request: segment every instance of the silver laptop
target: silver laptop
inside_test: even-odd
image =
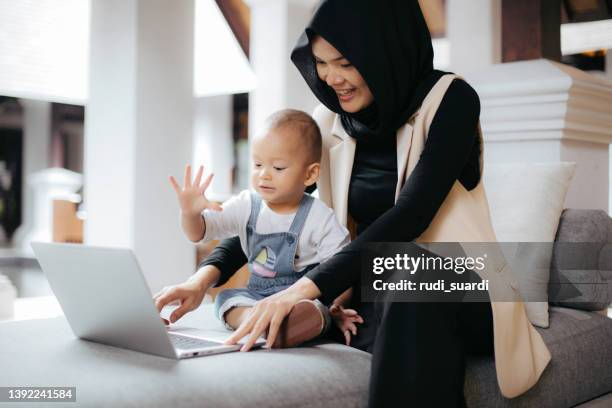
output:
[[[36,242],[31,244],[41,267],[48,279],[49,283],[61,306],[73,332],[79,338],[165,357],[178,359],[222,353],[239,350],[242,345],[226,345],[218,340],[175,333],[165,327],[155,307],[152,297],[133,252],[129,249],[94,247],[77,244],[44,243]],[[260,346],[265,342],[260,338],[255,345]]]

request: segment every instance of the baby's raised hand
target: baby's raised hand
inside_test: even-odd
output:
[[[189,216],[199,215],[203,210],[208,208],[212,210],[221,211],[222,207],[218,204],[209,201],[204,194],[210,184],[213,177],[212,173],[201,183],[203,172],[203,166],[200,166],[193,182],[191,180],[191,166],[187,165],[185,170],[184,179],[184,185],[182,189],[173,176],[169,176],[169,180],[176,193],[182,213]]]
[[[334,303],[329,310],[334,322],[344,335],[346,346],[350,345],[351,337],[351,333],[354,337],[357,333],[357,328],[356,324],[358,323],[362,324],[364,321],[362,317],[353,309],[346,309],[342,306]]]

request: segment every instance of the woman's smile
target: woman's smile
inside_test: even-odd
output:
[[[352,89],[336,90],[336,92],[340,101],[344,102],[348,102],[352,100],[355,94],[356,89],[354,88],[350,88]]]

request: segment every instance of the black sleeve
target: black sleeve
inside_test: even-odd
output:
[[[313,185],[306,187],[305,192],[309,194],[312,194],[317,188],[317,186],[315,182]]]
[[[220,286],[229,280],[233,274],[245,264],[247,263],[247,258],[242,249],[239,238],[237,235],[236,237],[228,238],[220,242],[214,249],[208,257],[207,257],[199,264],[198,269],[199,269],[207,265],[215,265],[221,272],[219,280],[214,287]]]
[[[455,80],[448,89],[431,124],[424,149],[414,170],[403,187],[395,205],[385,212],[355,239],[332,257],[305,275],[314,282],[323,294],[323,301],[328,303],[349,287],[354,286],[359,282],[361,265],[360,250],[365,242],[410,242],[420,236],[428,227],[452,187],[466,165],[477,139],[477,127],[480,111],[480,102],[477,93],[463,80]]]

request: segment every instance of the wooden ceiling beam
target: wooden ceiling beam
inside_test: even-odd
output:
[[[246,56],[249,57],[250,49],[249,45],[250,41],[250,8],[241,0],[216,0],[216,2]]]
[[[561,24],[561,0],[502,0],[502,62],[508,62],[543,58],[557,61],[561,60],[560,28]]]

